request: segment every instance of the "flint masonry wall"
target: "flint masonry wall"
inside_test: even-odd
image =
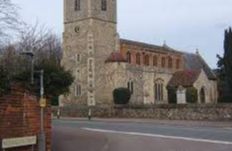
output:
[[[100,106],[92,108],[92,113],[93,117],[112,118],[146,118],[164,120],[196,120],[219,121],[232,121],[232,104],[214,104],[200,105],[194,104],[190,105],[170,105],[162,104],[164,105],[146,106]],[[75,106],[71,105],[73,106],[68,106],[61,108],[61,115],[65,117],[87,117],[88,113],[88,108],[83,106]],[[55,115],[57,108],[53,108],[53,111]]]
[[[31,136],[38,136],[40,129],[40,109],[38,101],[38,99],[27,91],[18,86],[14,86],[11,90],[10,94],[6,95],[7,96],[0,97],[0,145],[3,138],[11,138]],[[47,151],[51,151],[51,109],[52,108],[48,107],[45,110],[45,115],[44,122],[45,120],[46,141],[46,147]],[[8,151],[31,151],[33,147],[29,146],[24,147],[8,149],[6,150]],[[34,146],[34,151],[38,151],[38,142],[37,140],[37,145]],[[1,149],[1,145],[0,146],[0,151]]]

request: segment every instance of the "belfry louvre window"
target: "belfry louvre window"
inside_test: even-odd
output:
[[[75,11],[79,11],[81,8],[80,4],[81,6],[80,1],[80,0],[75,0]]]
[[[107,0],[101,0],[101,7],[102,11],[106,11],[107,9]]]

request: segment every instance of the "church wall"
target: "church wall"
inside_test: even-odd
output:
[[[124,58],[127,58],[127,52],[130,52],[131,54],[131,62],[130,64],[134,65],[138,64],[136,62],[136,54],[139,53],[140,53],[140,65],[143,66],[148,66],[144,64],[144,56],[147,55],[149,56],[149,66],[151,67],[166,68],[174,72],[185,69],[184,68],[184,62],[182,54],[178,53],[171,52],[167,50],[163,50],[165,49],[163,47],[157,48],[149,48],[138,46],[137,47],[136,43],[131,45],[123,43],[121,43],[121,47],[120,51]],[[172,59],[172,66],[170,69],[168,66],[168,58],[171,57]],[[157,56],[157,65],[154,65],[153,62],[153,56]],[[164,56],[165,60],[165,65],[166,66],[162,67],[161,60]],[[178,60],[180,61],[179,66],[180,67],[177,67],[177,63],[175,62]]]
[[[93,2],[92,3],[92,14],[91,14],[93,18],[103,20],[107,20],[111,22],[116,23],[117,21],[117,0],[115,0],[107,1],[107,11],[103,11],[99,8],[101,8],[101,0],[89,0],[91,1],[95,1]]]
[[[75,6],[75,0],[64,0],[64,22],[66,23],[70,22],[74,22],[81,19],[87,18],[89,16],[88,11],[88,1],[86,0],[81,2],[81,10],[77,12],[76,10],[74,14]]]
[[[194,87],[197,89],[198,93],[198,103],[201,103],[200,94],[201,89],[203,88],[205,92],[205,103],[216,103],[217,101],[217,94],[216,90],[217,86],[216,81],[210,80],[208,78],[203,70],[202,70],[197,80],[194,84]]]
[[[127,82],[128,82],[132,81],[134,84],[134,88],[132,96],[130,102],[132,104],[167,104],[168,102],[168,93],[166,88],[168,83],[172,76],[172,72],[168,71],[166,70],[168,69],[161,69],[150,67],[144,67],[127,64],[127,69],[126,67],[127,73]],[[163,100],[159,101],[155,100],[154,84],[156,80],[162,80],[163,82]]]
[[[88,44],[87,40],[88,32],[88,28],[86,28],[86,25],[88,25],[88,21],[87,20],[85,21],[76,23],[72,23],[65,25],[65,31],[63,34],[63,50],[64,50],[63,54],[63,58],[61,63],[65,68],[66,70],[70,70],[75,78],[74,83],[71,85],[70,90],[70,94],[64,99],[67,103],[71,103],[86,104],[87,94],[86,92],[87,88],[87,77],[84,75],[87,75],[87,61],[88,55],[87,44]],[[81,84],[81,96],[76,96],[76,88],[77,84]],[[75,27],[79,27],[80,29],[77,33],[75,30]],[[78,58],[78,54],[79,56],[79,61]]]
[[[144,76],[143,72],[143,68],[139,67],[140,66],[135,66],[128,64],[126,65],[127,81],[126,83],[131,82],[133,82],[133,93],[130,100],[130,104],[143,104],[144,98],[144,89],[143,91],[144,86],[144,82],[143,80]]]
[[[109,104],[113,104],[113,92],[115,88],[123,87],[127,87],[127,79],[125,67],[126,66],[125,63],[106,63],[104,67],[105,67],[105,69],[104,76],[98,78],[99,82],[96,86],[96,97],[97,105],[98,105],[105,104],[103,105]]]
[[[111,68],[106,65],[105,61],[112,52],[115,51],[117,38],[116,40],[117,35],[116,30],[116,26],[115,24],[107,23],[100,21],[96,20],[93,22],[94,32],[94,44],[95,52],[94,56],[95,60],[95,88],[96,100],[97,104],[102,104],[111,102],[112,94],[112,89],[110,89],[111,86],[109,85],[110,81],[108,80],[108,76],[112,76],[110,72],[111,72]]]
[[[209,80],[211,87],[211,96],[210,96],[212,103],[217,103],[218,97],[217,83],[217,81],[213,80]]]
[[[134,92],[131,99],[132,104],[164,104],[168,103],[168,93],[166,88],[168,83],[171,78],[173,73],[179,70],[183,70],[184,66],[183,63],[184,65],[183,59],[181,55],[177,53],[171,53],[167,51],[166,52],[160,49],[147,49],[146,47],[142,47],[135,45],[130,45],[122,43],[121,42],[121,47],[120,51],[122,55],[126,58],[127,58],[127,52],[131,52],[131,63],[128,63],[127,68],[128,77],[128,81],[133,81],[134,83]],[[156,79],[161,79],[163,82],[163,100],[161,101],[155,101],[154,83]],[[144,55],[149,55],[149,65],[144,65]],[[140,53],[141,57],[140,58],[140,64],[139,66],[136,62],[136,53]],[[171,57],[172,59],[172,68],[169,68],[168,63],[168,58]],[[153,61],[153,55],[157,56],[157,65],[154,66]],[[165,65],[166,66],[162,67],[161,58],[165,57]],[[180,62],[178,70],[175,62],[179,58]]]
[[[75,0],[64,0],[64,24],[63,45],[64,55],[62,61],[62,65],[68,70],[72,71],[73,75],[75,78],[74,82],[70,88],[70,95],[61,97],[66,103],[76,104],[93,105],[107,103],[109,103],[112,93],[109,87],[107,79],[106,81],[107,71],[107,66],[105,66],[105,59],[109,56],[111,52],[115,51],[116,43],[117,39],[116,20],[116,1],[108,1],[107,6],[107,10],[105,11],[101,9],[101,0],[89,0],[81,1],[80,10],[75,10]],[[80,61],[76,61],[79,55]],[[82,94],[77,94],[80,90]]]
[[[163,83],[164,85],[163,90],[164,94],[163,92],[164,97],[163,101],[159,102],[156,101],[155,104],[168,104],[168,94],[167,87],[168,83],[170,80],[172,76],[172,73],[168,72],[162,72],[162,70],[158,71],[156,75],[156,79],[154,80],[158,79],[162,79],[164,81]]]
[[[193,121],[191,120],[206,121],[204,120],[213,121],[228,121],[232,121],[232,104],[177,104],[179,105],[173,104],[168,104],[166,105],[133,105],[117,107],[118,106],[97,106],[92,108],[92,114],[94,117],[105,118],[132,118],[139,119],[141,118],[157,120],[188,120]],[[88,107],[84,106],[77,105],[67,106],[68,107],[61,108],[61,116],[66,117],[87,117],[88,113]],[[54,113],[56,113],[56,109],[54,109]]]
[[[154,72],[148,73],[150,72],[144,72],[143,75],[144,85],[143,89],[144,93],[143,103],[146,104],[153,104],[155,103],[154,98],[154,82],[155,74]]]

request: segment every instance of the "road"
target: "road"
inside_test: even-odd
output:
[[[127,150],[136,151],[208,151],[232,151],[232,129],[228,128],[211,127],[185,126],[178,126],[165,124],[165,125],[157,123],[137,122],[103,121],[95,121],[75,120],[67,119],[65,120],[53,120],[52,150],[55,151],[129,151]]]

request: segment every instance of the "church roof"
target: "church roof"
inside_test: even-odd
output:
[[[125,58],[124,58],[120,52],[112,52],[108,58],[107,58],[105,62],[107,63],[120,62],[127,62]]]
[[[165,52],[169,52],[181,54],[182,52],[176,50],[170,47],[166,44],[165,44],[162,46],[155,45],[142,42],[135,41],[131,40],[124,39],[120,39],[120,43],[121,45],[125,44],[135,46],[141,47],[146,49],[150,49],[145,51],[159,52],[163,53]]]
[[[202,68],[206,74],[208,78],[208,79],[212,80],[216,80],[216,76],[213,72],[212,70],[205,61],[198,53],[196,54],[179,51],[174,49],[170,47],[169,47],[165,42],[163,46],[160,46],[146,43],[140,42],[124,39],[120,39],[120,44],[123,45],[123,44],[145,48],[145,51],[149,51],[161,53],[165,53],[169,52],[179,54],[183,56],[185,64],[184,70],[199,70],[199,72]]]
[[[216,76],[213,72],[212,70],[205,61],[199,54],[185,53],[183,53],[184,57],[185,67],[186,70],[199,70],[203,69],[206,74],[208,78],[208,79],[212,80],[216,80]]]
[[[193,86],[193,85],[198,78],[201,72],[201,70],[186,70],[182,71],[178,71],[175,73],[174,74],[170,81],[169,80],[168,87],[174,87],[172,86],[176,87],[178,86],[189,87]]]

